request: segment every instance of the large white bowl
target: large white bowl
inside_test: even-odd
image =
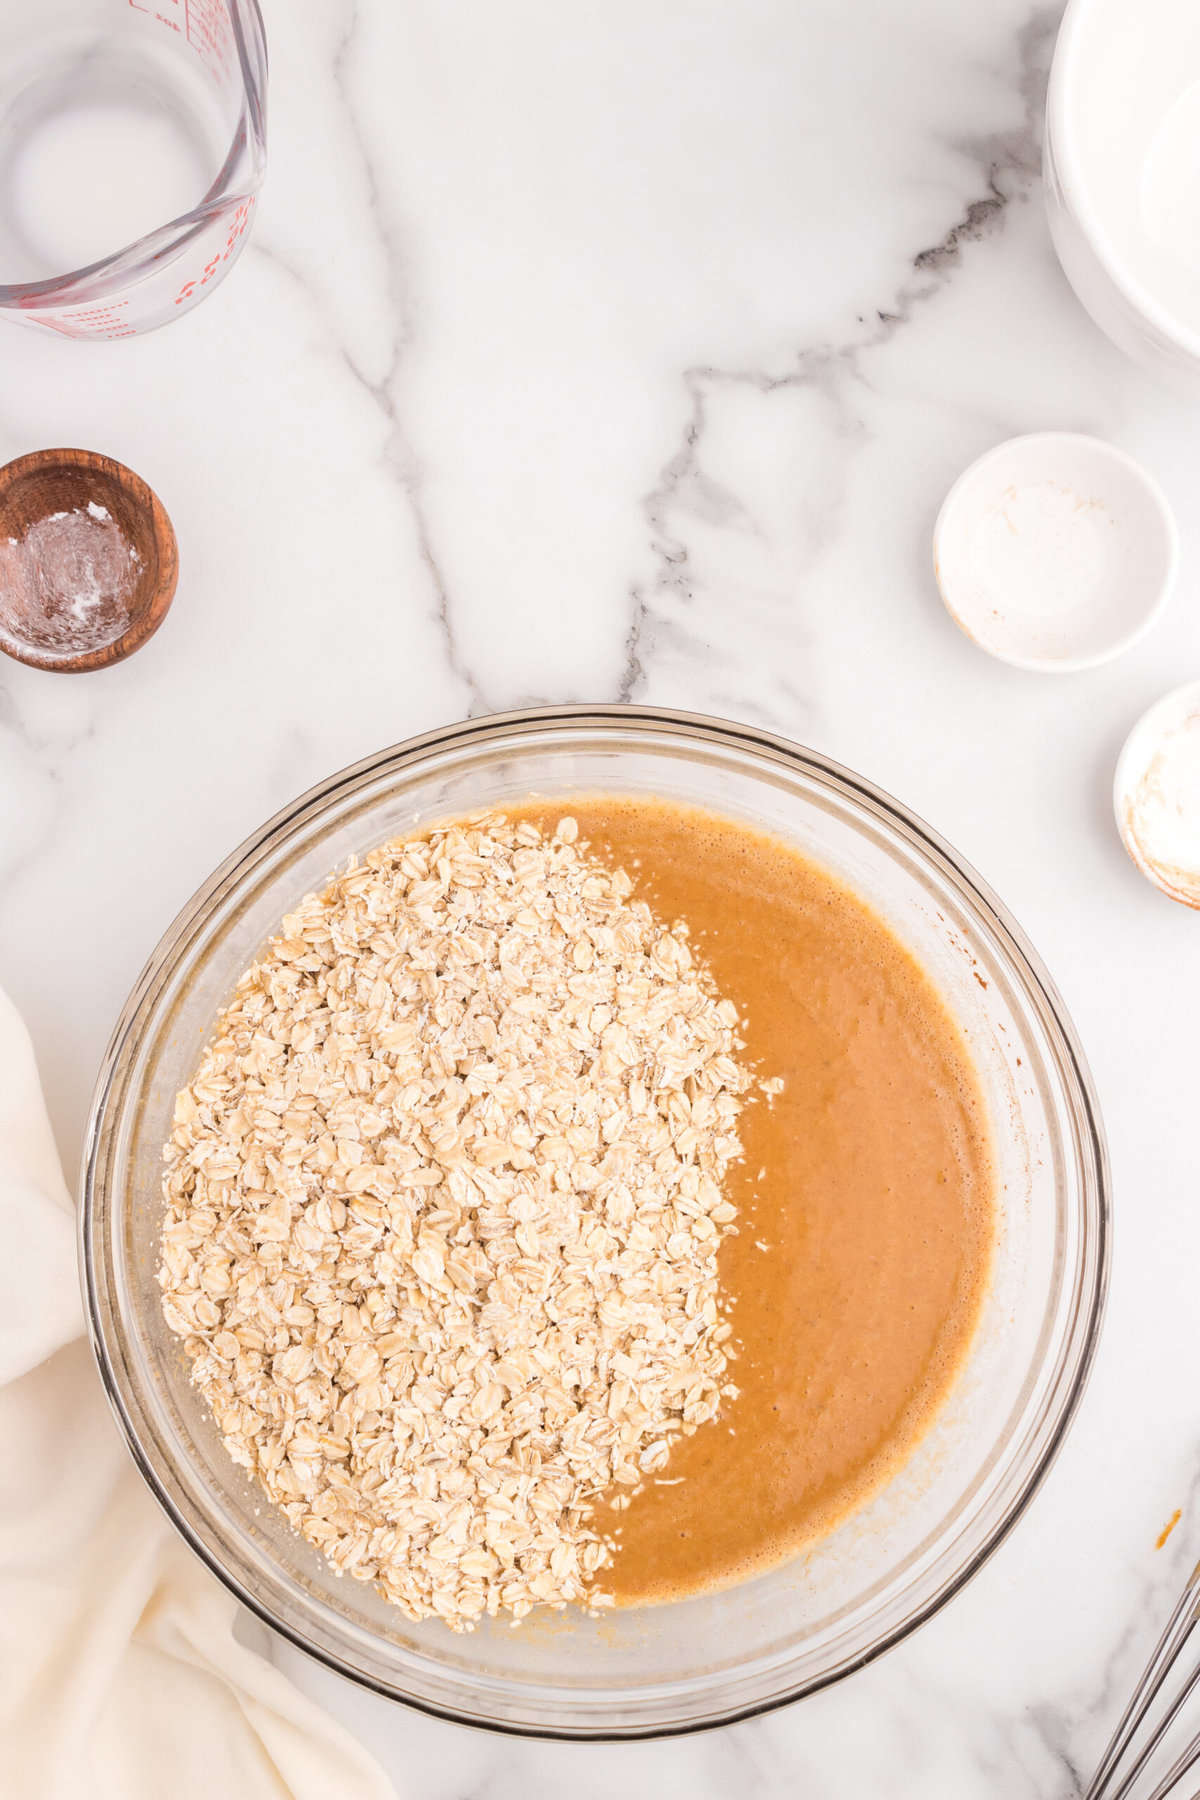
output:
[[[1183,0],[1070,0],[1059,32],[1048,89],[1043,160],[1045,201],[1052,240],[1067,277],[1087,312],[1116,345],[1151,371],[1177,383],[1181,377],[1200,388],[1200,273],[1195,312],[1182,314],[1153,272],[1163,267],[1163,239],[1142,225],[1144,171],[1173,115],[1183,131],[1183,108],[1200,110],[1200,10]]]

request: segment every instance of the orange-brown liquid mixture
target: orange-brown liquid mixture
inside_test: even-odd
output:
[[[785,1078],[783,1094],[748,1104],[740,1127],[746,1153],[729,1186],[742,1217],[719,1254],[738,1354],[731,1373],[740,1390],[715,1422],[676,1442],[662,1480],[651,1479],[624,1513],[600,1508],[599,1523],[620,1545],[602,1584],[626,1605],[727,1585],[785,1557],[834,1526],[895,1471],[930,1423],[963,1361],[986,1286],[994,1228],[994,1183],[979,1087],[962,1038],[921,968],[865,903],[781,841],[702,811],[664,802],[599,797],[576,800],[569,806],[594,854],[627,870],[661,918],[685,920],[722,993],[734,1001],[744,1022],[745,1056],[761,1073]],[[514,809],[552,829],[564,806]]]

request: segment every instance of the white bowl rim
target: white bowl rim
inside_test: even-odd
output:
[[[1174,890],[1164,880],[1160,871],[1144,854],[1136,836],[1128,827],[1126,814],[1129,797],[1147,760],[1146,752],[1181,708],[1191,704],[1200,711],[1200,678],[1179,685],[1163,694],[1140,714],[1125,738],[1115,766],[1113,784],[1113,804],[1117,828],[1122,844],[1139,873],[1166,897],[1194,910],[1200,910],[1196,901]]]
[[[1122,655],[1142,639],[1159,620],[1175,584],[1179,559],[1179,534],[1174,512],[1159,482],[1135,456],[1102,438],[1079,432],[1050,430],[1016,435],[994,445],[972,461],[954,481],[939,510],[933,533],[934,574],[944,607],[956,625],[977,648],[1006,665],[1036,673],[1078,673],[1099,667]],[[951,600],[943,580],[940,547],[944,530],[967,482],[989,464],[1016,449],[1057,444],[1083,445],[1123,468],[1150,499],[1161,527],[1167,555],[1163,578],[1143,614],[1129,630],[1100,651],[1076,656],[1028,656],[986,645],[975,634]]]
[[[1046,149],[1052,158],[1059,185],[1071,213],[1108,278],[1135,313],[1142,315],[1167,341],[1200,363],[1200,329],[1190,329],[1127,270],[1127,266],[1120,260],[1094,209],[1085,200],[1086,187],[1072,134],[1068,130],[1068,109],[1077,43],[1083,32],[1092,0],[1070,0],[1056,40],[1046,100]]]

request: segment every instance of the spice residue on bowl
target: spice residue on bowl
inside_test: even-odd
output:
[[[30,522],[19,535],[0,536],[0,634],[18,647],[65,659],[105,649],[130,630],[141,572],[141,557],[107,507],[92,499],[87,504],[49,513]]]
[[[1086,669],[1101,664],[1133,644],[1153,623],[1171,590],[1177,558],[1177,529],[1167,501],[1148,472],[1130,456],[1101,440],[1070,432],[1042,432],[1010,439],[982,455],[954,483],[939,514],[934,537],[935,575],[947,610],[966,635],[991,655],[1018,667],[1044,672]]]
[[[1124,843],[1138,866],[1168,897],[1200,910],[1200,689],[1199,685],[1167,698],[1136,728],[1130,743],[1134,747],[1118,776],[1118,818]]]

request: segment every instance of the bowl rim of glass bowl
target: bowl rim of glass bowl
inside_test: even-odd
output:
[[[1094,1086],[1072,1023],[1052,981],[1018,925],[983,880],[922,820],[871,782],[825,757],[764,729],[697,714],[642,706],[602,704],[541,707],[480,717],[427,732],[358,761],[298,796],[235,849],[182,908],[155,948],[120,1014],[97,1078],[83,1147],[80,1257],[89,1333],[107,1397],[136,1464],[154,1496],[190,1548],[253,1615],[323,1666],[386,1698],[446,1720],[519,1737],[585,1742],[624,1741],[684,1735],[764,1714],[843,1679],[902,1641],[958,1593],[1004,1541],[1042,1483],[1075,1416],[1094,1361],[1109,1279],[1111,1210],[1108,1156]],[[111,1299],[108,1169],[125,1119],[127,1095],[119,1086],[137,1051],[157,998],[195,939],[252,872],[338,804],[392,772],[401,777],[437,754],[494,746],[539,732],[551,748],[555,734],[581,730],[668,735],[675,745],[724,750],[811,780],[848,805],[863,824],[885,824],[933,873],[948,882],[1001,948],[1054,1049],[1068,1096],[1082,1171],[1077,1209],[1078,1243],[1073,1283],[1063,1299],[1067,1318],[1056,1360],[1044,1357],[1054,1376],[1024,1437],[1020,1458],[999,1496],[966,1522],[975,1538],[950,1573],[868,1643],[762,1697],[722,1703],[719,1694],[706,1695],[703,1716],[606,1725],[599,1707],[596,1724],[515,1721],[412,1693],[352,1662],[283,1618],[224,1562],[201,1533],[213,1523],[190,1498],[176,1499],[183,1486],[166,1456],[160,1471],[138,1432],[139,1392],[125,1389],[123,1337],[131,1314]],[[585,1709],[591,1697],[584,1691],[574,1701]]]

